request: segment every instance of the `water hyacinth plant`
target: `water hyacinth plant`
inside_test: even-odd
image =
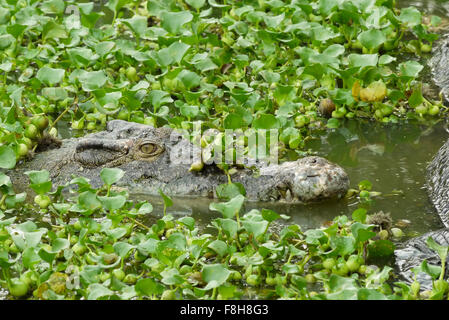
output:
[[[0,169],[0,283],[3,297],[10,299],[236,299],[249,298],[286,299],[447,299],[447,283],[444,279],[444,267],[439,269],[424,262],[421,268],[435,279],[432,293],[423,293],[417,285],[398,282],[390,264],[377,262],[392,257],[395,243],[378,235],[366,220],[369,204],[377,194],[369,181],[363,181],[348,196],[357,196],[360,206],[351,217],[338,216],[325,227],[306,230],[287,221],[289,217],[264,208],[246,211],[243,186],[232,183],[231,168],[223,167],[229,178],[229,184],[217,186],[217,192],[223,201],[210,203],[210,210],[221,214],[205,226],[191,216],[175,217],[166,211],[174,202],[160,190],[165,210],[160,214],[154,212],[151,203],[131,200],[129,194],[112,187],[125,173],[118,168],[104,168],[101,172],[102,188],[92,188],[87,178],[76,177],[67,185],[54,188],[48,171],[28,171],[29,186],[35,194],[30,202],[25,193],[16,193],[6,171],[31,158],[33,153],[58,144],[58,129],[64,121],[74,135],[103,129],[109,119],[120,119],[155,126],[191,130],[195,121],[202,121],[201,130],[278,129],[282,157],[306,155],[305,144],[312,131],[338,128],[347,119],[366,118],[387,123],[396,123],[412,119],[428,124],[438,121],[447,111],[440,98],[427,92],[421,82],[425,59],[439,36],[431,31],[442,21],[436,17],[427,18],[414,7],[397,10],[394,0],[245,0],[168,0],[83,2],[56,0],[0,0]],[[448,250],[429,242],[445,261]],[[151,214],[155,216],[154,223],[144,223],[142,218]],[[199,164],[191,169],[199,172],[203,165]],[[214,142],[204,139],[201,144],[208,145]]]
[[[0,1],[0,69],[2,85],[0,89],[1,123],[0,138],[4,145],[0,151],[0,158],[13,168],[16,158],[22,158],[48,135],[56,135],[55,125],[62,119],[70,122],[73,129],[97,130],[103,128],[107,120],[116,118],[159,126],[167,125],[175,128],[192,129],[192,121],[204,121],[203,129],[279,129],[286,149],[300,150],[311,130],[324,127],[335,128],[346,118],[371,118],[385,122],[396,122],[403,118],[415,118],[426,121],[446,110],[434,97],[424,97],[418,80],[423,68],[421,60],[438,36],[428,31],[440,22],[437,18],[427,19],[415,8],[396,9],[393,1],[294,0],[290,1],[234,1],[223,3],[215,1],[107,1],[104,5],[94,2],[80,3],[60,0],[38,1]]]
[[[375,239],[374,225],[366,224],[367,210],[362,208],[353,211],[352,220],[345,216],[338,216],[326,227],[303,231],[299,225],[279,222],[290,218],[267,209],[249,211],[242,215],[245,198],[239,194],[224,202],[212,203],[209,209],[220,212],[222,216],[209,222],[212,232],[208,233],[194,218],[187,216],[176,219],[171,214],[164,214],[151,225],[142,224],[139,219],[153,211],[151,203],[130,201],[126,192],[113,191],[110,186],[119,180],[123,173],[120,169],[103,169],[101,175],[105,186],[94,190],[84,177],[75,178],[67,185],[54,192],[41,193],[52,200],[43,207],[40,202],[21,205],[23,200],[4,202],[0,222],[0,264],[2,268],[1,283],[10,298],[46,299],[215,299],[265,298],[322,299],[415,299],[420,297],[418,291],[404,283],[391,283],[395,278],[389,265],[381,267],[368,263],[379,257],[390,257],[395,245],[388,240]],[[45,171],[29,172],[34,188],[36,179],[41,179],[39,185],[51,184]],[[65,199],[62,189],[77,184],[78,190],[74,196]],[[441,287],[442,278],[435,285],[441,299],[447,293]],[[164,194],[164,207],[170,206],[172,200]],[[5,175],[2,191],[9,186]],[[18,198],[11,190],[8,197]],[[32,217],[23,214],[33,212]]]

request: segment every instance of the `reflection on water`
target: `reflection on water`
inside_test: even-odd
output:
[[[366,179],[372,182],[374,191],[381,191],[384,195],[376,199],[372,211],[382,210],[391,213],[394,219],[407,219],[412,221],[411,229],[421,232],[426,232],[443,226],[429,202],[425,187],[425,177],[427,164],[446,140],[448,136],[442,125],[437,125],[431,129],[412,124],[392,125],[386,125],[370,122],[350,121],[343,127],[328,133],[310,143],[310,147],[321,155],[341,165],[348,172],[353,188],[360,181]],[[387,195],[396,190],[402,191],[402,195]],[[352,208],[346,208],[350,212]]]
[[[358,182],[366,179],[372,182],[373,190],[382,192],[382,196],[376,198],[370,210],[371,213],[381,210],[385,212],[390,212],[394,220],[406,219],[412,222],[407,231],[425,232],[437,229],[443,226],[434,210],[430,204],[424,187],[426,168],[427,164],[442,145],[448,136],[442,125],[437,125],[433,128],[427,129],[418,125],[409,124],[395,125],[387,125],[366,121],[347,121],[344,127],[317,134],[306,146],[318,154],[342,166],[347,172],[351,180],[351,187],[357,188]],[[304,205],[299,204],[247,202],[244,210],[268,208],[291,217],[290,222],[299,224],[304,229],[317,227],[339,215],[351,215],[352,211],[356,209],[358,204],[357,199],[353,199]],[[211,200],[202,198],[198,199],[175,199],[175,205],[167,210],[175,216],[190,215],[200,222],[205,224],[220,214],[208,210]],[[138,200],[148,199],[155,207],[154,213],[160,216],[163,206],[161,199],[154,197],[149,198],[142,195],[134,195]],[[388,195],[397,190],[403,191],[400,195]],[[148,223],[155,218],[149,217]]]

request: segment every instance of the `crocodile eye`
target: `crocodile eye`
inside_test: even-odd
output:
[[[153,143],[148,142],[144,142],[139,148],[141,153],[145,156],[152,156],[160,153],[163,149],[157,145]]]
[[[147,154],[151,154],[157,149],[155,145],[150,143],[145,143],[147,144],[143,144],[140,148],[141,152]]]

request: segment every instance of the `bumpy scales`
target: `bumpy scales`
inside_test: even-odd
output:
[[[173,196],[216,197],[215,188],[220,184],[227,183],[228,177],[214,165],[207,165],[200,172],[190,171],[191,161],[184,161],[201,150],[180,134],[169,128],[154,128],[150,126],[118,120],[108,122],[106,131],[95,133],[80,139],[71,139],[63,140],[62,147],[37,154],[33,160],[18,167],[10,175],[15,185],[25,187],[28,183],[28,179],[24,172],[28,170],[37,170],[46,169],[50,172],[54,186],[63,185],[70,181],[73,175],[88,177],[94,187],[101,186],[100,172],[103,167],[118,167],[125,171],[125,176],[120,180],[119,185],[126,187],[132,192],[157,195],[159,187],[166,194]],[[239,182],[245,186],[248,200],[269,201],[307,202],[342,197],[349,187],[349,178],[342,168],[322,158],[313,156],[278,165],[260,166],[256,170],[240,169],[231,176],[233,182]]]

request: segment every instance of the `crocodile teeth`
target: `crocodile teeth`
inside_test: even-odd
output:
[[[289,202],[291,202],[292,198],[291,192],[290,189],[287,189],[285,196],[285,200]]]

